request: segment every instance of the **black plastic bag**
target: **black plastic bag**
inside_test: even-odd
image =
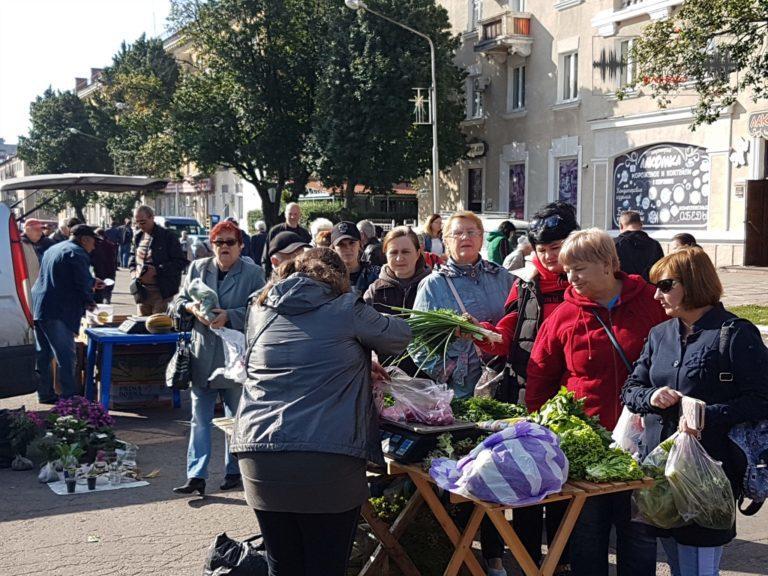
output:
[[[268,565],[266,559],[261,551],[264,547],[261,535],[255,535],[241,542],[228,537],[226,533],[220,533],[214,540],[210,547],[202,576],[268,576]]]

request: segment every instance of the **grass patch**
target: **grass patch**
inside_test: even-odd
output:
[[[768,325],[768,306],[750,305],[744,305],[740,306],[737,306],[727,309],[738,316],[746,319],[757,325]]]

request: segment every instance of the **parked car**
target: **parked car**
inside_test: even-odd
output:
[[[0,399],[36,392],[38,378],[35,368],[35,344],[31,304],[26,296],[29,292],[27,268],[19,232],[19,221],[33,215],[45,202],[41,203],[17,218],[12,211],[19,203],[12,206],[0,203]],[[57,194],[72,190],[88,192],[124,192],[163,189],[167,181],[138,176],[121,176],[94,174],[63,174],[59,175],[42,175],[12,179],[0,182],[0,193],[21,190],[53,190]]]

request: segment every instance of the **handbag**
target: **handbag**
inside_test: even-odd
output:
[[[185,334],[181,333],[177,342],[176,349],[167,366],[166,371],[166,386],[175,390],[187,390],[190,386],[192,376],[191,371],[191,346]]]
[[[501,386],[509,375],[508,365],[504,356],[497,356],[486,362],[482,360],[482,355],[478,349],[478,354],[482,367],[482,373],[475,386],[474,392],[474,396],[479,397],[483,397],[496,398],[497,390],[506,388]],[[464,304],[450,277],[445,276],[448,285],[463,314],[468,314]]]
[[[138,278],[134,278],[130,280],[129,288],[129,292],[132,296],[136,304],[140,304],[142,302],[146,300],[146,289]]]

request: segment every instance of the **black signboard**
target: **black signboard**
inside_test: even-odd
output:
[[[613,229],[618,229],[618,218],[621,213],[628,210],[638,211],[646,228],[706,228],[708,219],[708,205],[711,187],[710,176],[710,159],[704,148],[682,144],[662,143],[638,148],[615,158],[613,175],[614,191]]]

